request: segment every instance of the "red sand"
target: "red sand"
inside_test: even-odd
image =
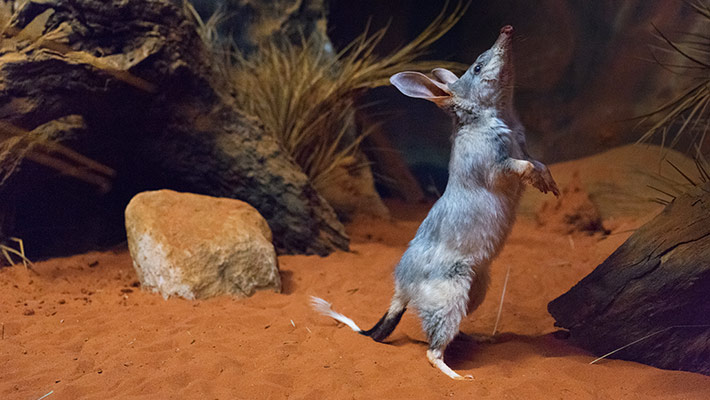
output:
[[[18,266],[0,270],[0,399],[36,399],[51,392],[45,399],[109,398],[302,399],[414,399],[455,398],[530,399],[710,399],[710,377],[692,373],[661,370],[632,362],[605,360],[590,366],[593,356],[554,336],[553,320],[547,313],[546,304],[578,281],[624,241],[638,222],[616,220],[609,236],[574,234],[570,236],[538,228],[531,217],[520,217],[505,248],[493,267],[492,287],[484,304],[461,325],[462,332],[477,335],[491,335],[507,265],[512,267],[498,335],[492,344],[468,338],[455,340],[447,353],[447,360],[456,371],[474,374],[475,381],[454,382],[429,365],[424,354],[427,347],[414,312],[407,312],[387,344],[379,344],[313,312],[308,305],[309,295],[320,295],[364,327],[372,326],[386,309],[392,290],[391,272],[424,215],[427,207],[392,205],[397,222],[359,220],[349,227],[353,238],[352,253],[337,253],[328,257],[280,256],[284,293],[261,292],[244,301],[225,297],[203,301],[167,300],[134,287],[136,277],[127,251],[93,253],[36,263],[37,276]]]

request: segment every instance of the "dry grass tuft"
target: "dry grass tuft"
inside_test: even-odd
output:
[[[369,131],[356,132],[354,116],[356,110],[355,101],[359,93],[368,89],[388,85],[390,76],[403,70],[429,71],[436,66],[460,70],[466,68],[460,64],[438,61],[418,61],[430,45],[452,28],[469,7],[460,2],[448,13],[448,4],[424,31],[412,41],[391,54],[379,57],[374,51],[386,33],[387,27],[370,34],[368,29],[342,50],[336,53],[326,44],[316,37],[302,38],[300,43],[294,44],[287,41],[263,44],[254,54],[244,55],[233,46],[226,51],[221,50],[216,32],[220,17],[215,15],[205,23],[198,19],[201,34],[221,62],[218,70],[222,72],[239,108],[260,121],[268,132],[277,137],[283,146],[309,177],[318,191],[348,174],[366,166],[366,160],[359,156],[359,146]]]

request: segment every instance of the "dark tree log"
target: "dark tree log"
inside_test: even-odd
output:
[[[677,198],[660,214],[637,231],[603,263],[565,294],[548,304],[548,310],[556,320],[556,325],[568,329],[573,340],[583,347],[599,355],[618,349],[650,334],[655,334],[612,355],[612,357],[636,361],[662,368],[692,371],[710,375],[710,267],[710,183],[706,183]]]
[[[50,9],[54,11],[45,24],[44,33],[53,32],[42,41],[18,41],[14,49],[5,48],[0,57],[0,118],[29,131],[44,123],[70,115],[81,116],[87,128],[80,137],[49,134],[61,142],[116,170],[117,176],[114,188],[107,196],[120,204],[120,211],[131,196],[140,190],[165,188],[240,199],[249,202],[267,219],[274,233],[274,244],[280,252],[327,254],[336,249],[348,249],[348,239],[333,210],[313,188],[301,170],[282,149],[276,139],[266,134],[260,126],[239,113],[228,96],[220,95],[223,84],[213,70],[212,59],[198,35],[180,0],[56,0],[39,3],[28,2],[15,18],[11,32],[16,33],[38,16]],[[6,183],[3,191],[20,191],[39,174],[47,172],[26,168]],[[53,203],[46,197],[27,204],[11,204],[24,210],[19,214],[28,215],[35,209],[73,206]],[[26,236],[32,236],[26,222],[18,219]],[[74,195],[89,196],[88,190],[79,190]],[[6,231],[23,236],[23,230]]]

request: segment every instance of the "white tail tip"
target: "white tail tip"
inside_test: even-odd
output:
[[[361,329],[354,323],[354,321],[347,317],[342,314],[336,312],[331,308],[331,304],[324,299],[313,296],[311,296],[311,304],[314,310],[318,312],[323,315],[330,317],[338,321],[343,323],[348,326],[353,330],[360,333]]]

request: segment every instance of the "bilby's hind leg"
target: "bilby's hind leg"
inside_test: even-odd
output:
[[[461,318],[460,316],[458,319],[445,322],[447,323],[441,325],[433,332],[426,331],[429,338],[430,346],[427,352],[427,358],[432,365],[451,378],[456,380],[473,379],[472,375],[461,376],[450,368],[444,361],[444,353],[447,346],[453,339],[458,332],[458,328]]]
[[[474,379],[470,375],[462,376],[452,370],[444,361],[444,352],[447,346],[458,333],[461,320],[466,313],[470,283],[470,274],[437,283],[436,288],[429,288],[427,298],[422,299],[422,303],[419,307],[423,327],[429,342],[429,348],[427,352],[427,357],[430,363],[452,379]]]

